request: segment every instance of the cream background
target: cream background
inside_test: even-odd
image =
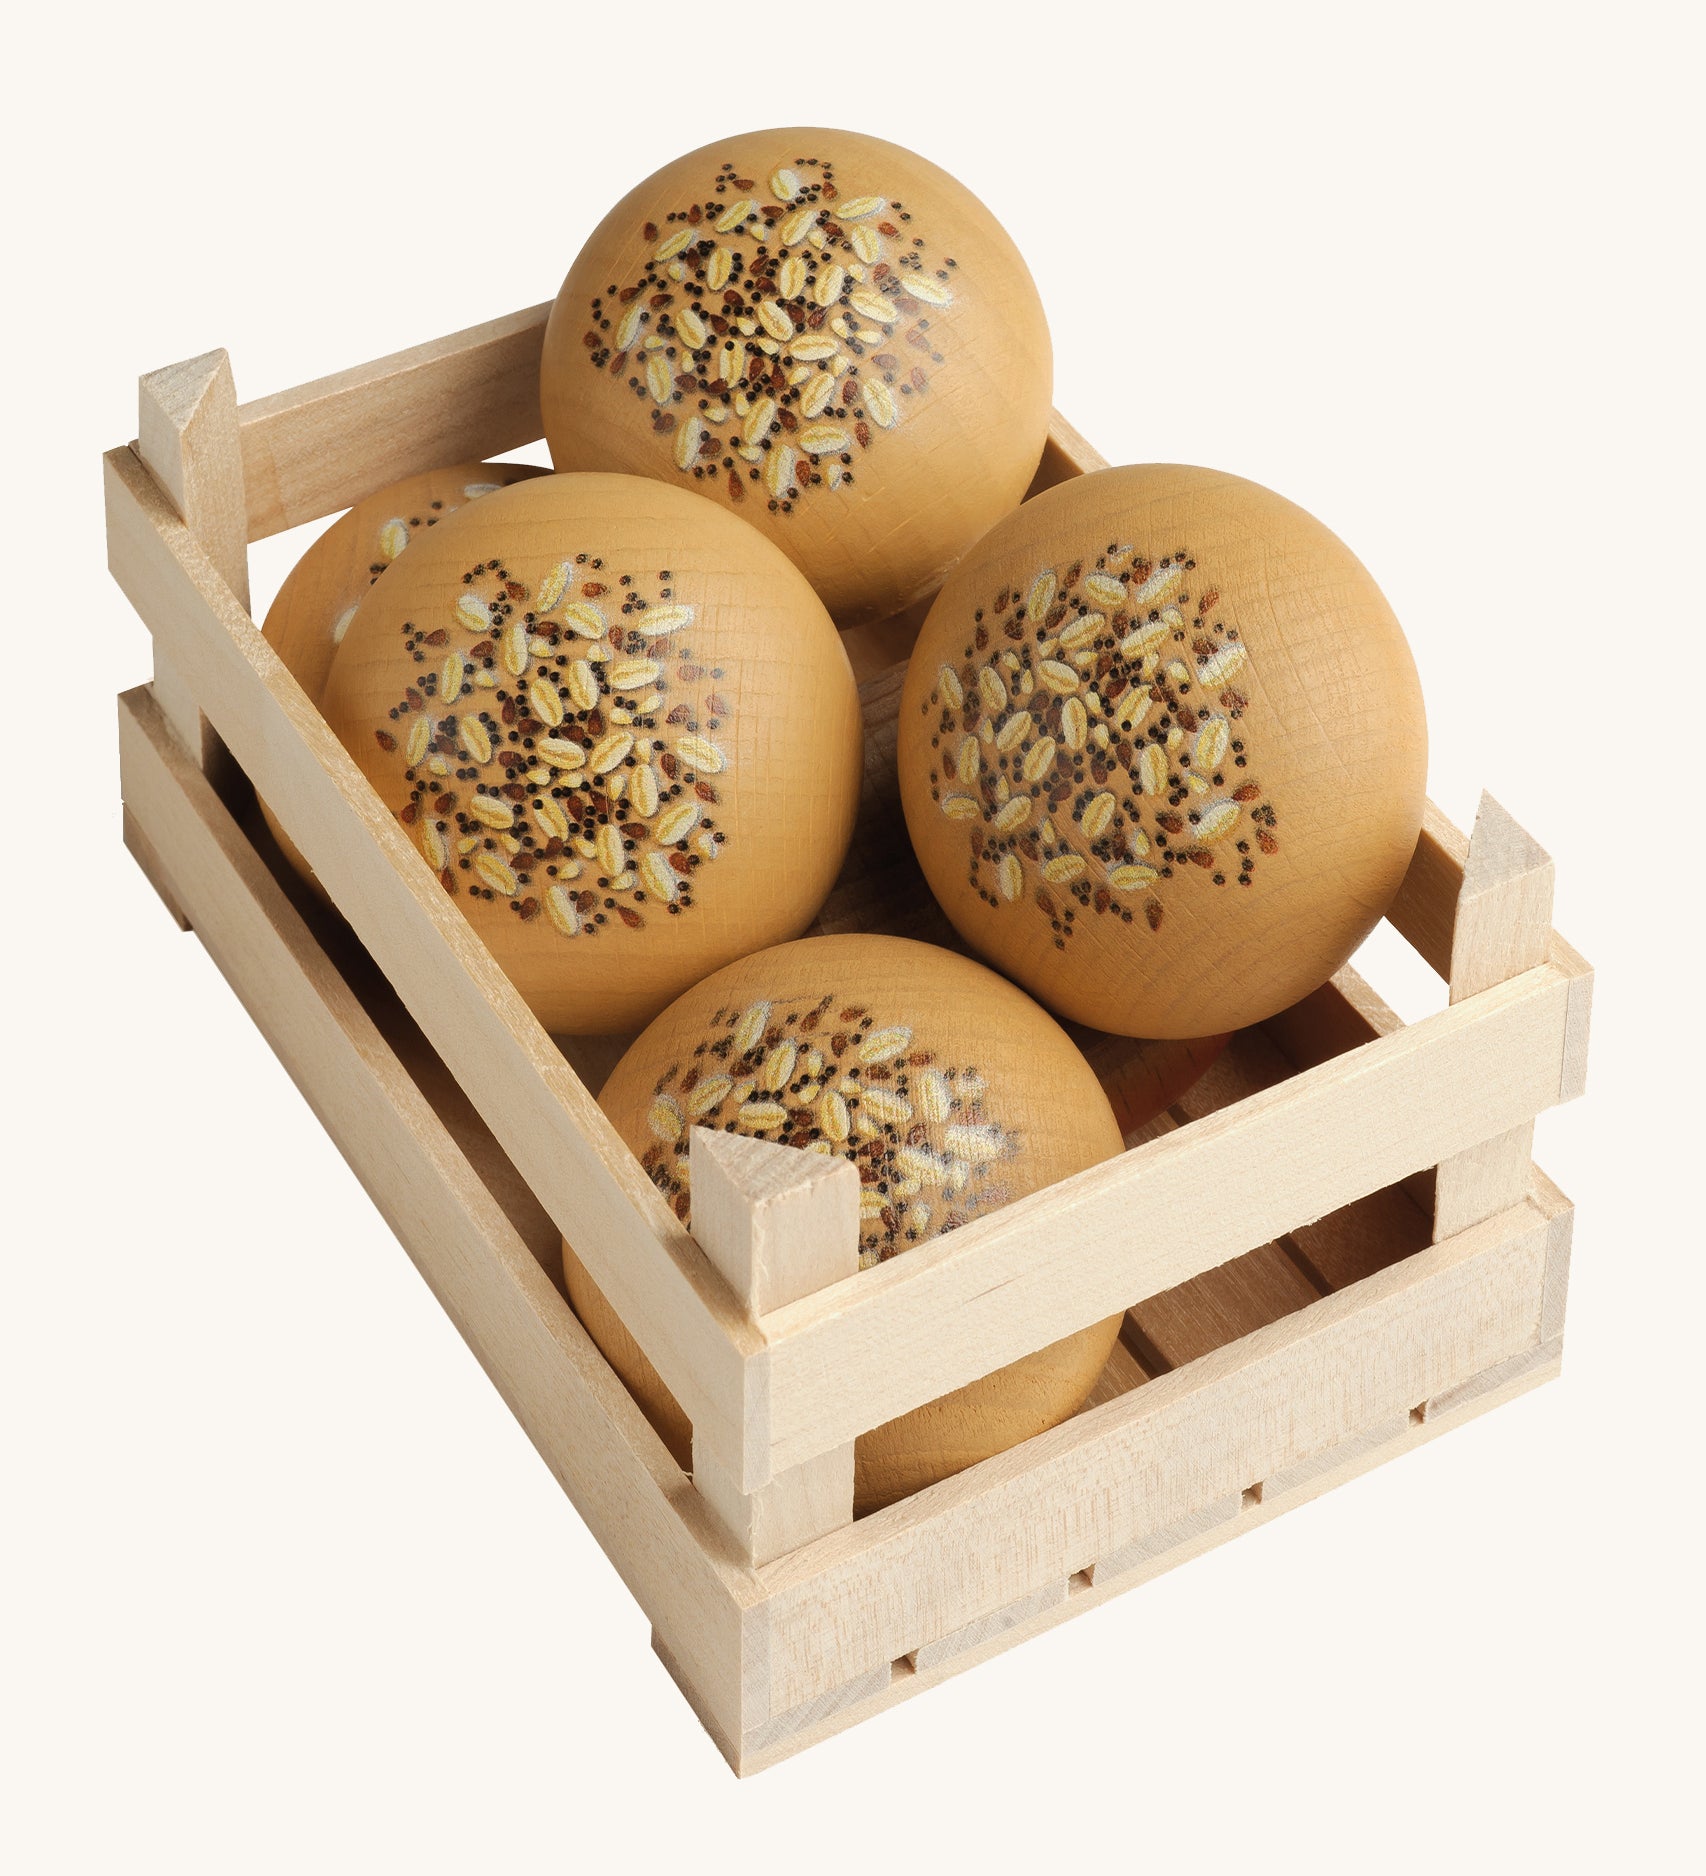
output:
[[[1557,857],[1559,926],[1600,969],[1588,1098],[1539,1121],[1538,1157],[1580,1204],[1564,1380],[740,1787],[648,1651],[645,1621],[197,943],[178,934],[120,848],[111,692],[147,676],[147,638],[104,572],[96,456],[133,433],[137,373],[224,344],[250,397],[551,296],[583,232],[648,168],[746,114],[743,74],[775,67],[752,112],[794,118],[807,53],[780,11],[738,17],[723,65],[688,50],[711,16],[664,0],[641,15],[520,4],[449,15],[315,1],[251,14],[189,1],[176,9],[35,8],[15,20],[7,116],[8,632],[54,680],[11,725],[5,931],[7,1212],[0,1280],[0,1863],[20,1872],[743,1870],[1357,1870],[1679,1868],[1698,1832],[1700,1203],[1696,714],[1701,672],[1697,45],[1682,7],[1093,5],[826,18],[840,114],[953,168],[1002,216],[1038,277],[1055,331],[1058,405],[1113,458],[1209,462],[1285,491],[1353,544],[1410,628],[1431,712],[1433,795],[1464,825],[1486,785]],[[1411,1015],[1437,987],[1384,943],[1368,972]],[[258,607],[304,543],[286,536],[255,555]],[[35,787],[70,814],[69,838],[42,830]]]

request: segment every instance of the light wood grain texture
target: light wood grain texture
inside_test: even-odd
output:
[[[1231,1520],[1217,1519],[1212,1496],[1193,1513],[1171,1520],[1173,1528],[1209,1524],[1207,1534],[1183,1540],[1150,1563],[1136,1562],[1133,1548],[1155,1532],[1132,1535],[1124,1548],[1134,1557],[1115,1575],[1107,1565],[1120,1554],[1117,1544],[1105,1551],[1103,1563],[1076,1563],[1072,1575],[1090,1571],[1095,1581],[1063,1603],[1054,1603],[1042,1614],[1006,1630],[927,1673],[883,1674],[880,1662],[827,1690],[826,1711],[807,1725],[796,1719],[780,1737],[762,1730],[770,1726],[771,1659],[778,1637],[769,1630],[762,1589],[757,1601],[745,1602],[737,1591],[742,1579],[736,1573],[730,1599],[735,1611],[714,1614],[700,1632],[724,1637],[720,1647],[706,1645],[689,1669],[676,1666],[707,1726],[741,1770],[753,1771],[899,1699],[904,1698],[1070,1614],[1094,1606],[1101,1599],[1265,1519],[1346,1476],[1434,1434],[1470,1413],[1482,1411],[1556,1371],[1556,1355],[1537,1344],[1524,1358],[1519,1350],[1488,1366],[1507,1378],[1489,1390],[1468,1389],[1451,1399],[1449,1412],[1435,1411],[1425,1426],[1414,1423],[1396,1444],[1370,1453],[1366,1434],[1349,1423],[1370,1404],[1359,1385],[1340,1390],[1334,1411],[1348,1417],[1342,1439],[1326,1441],[1316,1452],[1338,1445],[1354,1459],[1318,1472],[1310,1464],[1311,1480],[1288,1497],[1277,1492],[1275,1482],[1286,1477],[1285,1467],[1269,1464],[1260,1502],[1247,1504],[1239,1487],[1240,1514]],[[930,1527],[938,1511],[953,1511],[961,1490],[980,1498],[994,1470],[1007,1472],[1011,1481],[1037,1464],[1045,1468],[1060,1457],[1052,1448],[1058,1433],[978,1469],[978,1473],[941,1487],[847,1532],[847,1540],[892,1539],[896,1528]],[[1165,1377],[1159,1386],[1177,1388],[1188,1382],[1187,1393],[1193,1395],[1202,1387],[1221,1390],[1222,1405],[1230,1398],[1263,1417],[1261,1395],[1249,1396],[1237,1382],[1226,1392],[1228,1376],[1244,1373],[1244,1363],[1277,1334],[1286,1339],[1313,1312],[1306,1312],[1197,1363],[1188,1374]],[[287,980],[268,948],[222,947],[219,962],[261,1012],[269,1009],[280,983]],[[1560,1220],[1567,1222],[1567,1209],[1549,1186],[1537,1186],[1539,1236],[1533,1247],[1539,1275],[1535,1307],[1543,1312],[1551,1306],[1545,1298],[1555,1292]],[[986,1592],[980,1580],[964,1584],[955,1576],[950,1555],[932,1593],[943,1609],[941,1634],[947,1635],[980,1619],[977,1602]],[[577,1466],[607,1466],[610,1458],[601,1448],[606,1436],[592,1428],[570,1429],[569,1445],[547,1455],[560,1475],[574,1476]],[[1350,1296],[1317,1306],[1316,1316],[1333,1305],[1392,1300],[1382,1286],[1428,1280],[1420,1265],[1443,1254],[1438,1246],[1398,1269],[1381,1275]],[[648,1494],[639,1478],[629,1478],[606,1506],[606,1514],[631,1533],[638,1517],[646,1540],[633,1539],[644,1556],[655,1535],[641,1516]],[[330,1092],[334,1099],[349,1077],[348,1063],[339,1054],[321,1063],[303,1057],[294,1068],[318,1102]],[[249,855],[243,872],[213,879],[210,889],[219,898],[257,897],[273,887]],[[600,1397],[606,1414],[626,1423],[627,1432],[643,1451],[651,1438],[625,1396],[600,1365],[605,1393]],[[1458,1304],[1444,1309],[1444,1326],[1451,1331],[1473,1318],[1477,1338],[1497,1331],[1485,1308]],[[1386,1375],[1385,1359],[1376,1345],[1361,1351],[1351,1370],[1340,1370],[1340,1382],[1369,1368]],[[678,1471],[664,1461],[658,1490],[676,1494],[672,1503],[695,1497]],[[151,840],[158,830],[175,865],[182,866],[173,829],[153,817],[151,796],[146,803]],[[1522,1258],[1530,1255],[1520,1217],[1508,1220],[1507,1251]],[[1432,1341],[1425,1321],[1411,1319],[1414,1334],[1403,1337],[1411,1358]],[[716,1556],[720,1540],[702,1510],[695,1526],[702,1546]],[[753,1718],[751,1730],[768,1742],[744,1751],[739,1742],[742,1717],[762,1713],[764,1720]],[[374,1098],[365,1090],[347,1094],[350,1104],[372,1127]],[[635,1583],[657,1621],[660,1590],[653,1582]],[[1396,1400],[1426,1383],[1402,1374],[1388,1391]],[[498,1294],[485,1299],[502,1319],[507,1308],[500,1300],[512,1281],[507,1273],[495,1284]],[[1020,1584],[1011,1595],[984,1603],[985,1609],[1006,1606],[1041,1586]],[[446,1164],[446,1147],[429,1131],[425,1147],[435,1165]],[[602,1540],[622,1566],[621,1539],[598,1529]],[[1262,1462],[1253,1455],[1234,1465],[1234,1476],[1243,1477]],[[779,1571],[823,1548],[820,1544],[770,1568]],[[782,1711],[798,1714],[816,1696],[809,1694]],[[1073,1425],[1101,1426],[1106,1418],[1089,1413]],[[1499,1230],[1500,1220],[1479,1228],[1482,1238]],[[1002,1549],[1002,1541],[985,1538],[985,1546],[992,1554]],[[847,1703],[847,1689],[858,1686],[863,1698]],[[1034,1529],[1031,1519],[1017,1519],[1013,1530]],[[553,1436],[535,1425],[531,1429],[542,1442]],[[1449,1391],[1443,1380],[1434,1390],[1436,1401]],[[172,778],[180,793],[193,778]],[[1312,1455],[1291,1461],[1292,1470],[1305,1466]],[[655,1463],[660,1450],[650,1441],[650,1458]],[[691,1508],[683,1508],[681,1517],[692,1525]],[[1449,1358],[1437,1374],[1448,1374],[1453,1366]],[[668,1641],[659,1634],[660,1652],[668,1652]],[[127,774],[129,793],[139,794]],[[1358,1305],[1354,1315],[1369,1323]],[[503,1351],[491,1349],[487,1358],[496,1358]],[[341,1139],[347,1151],[354,1151],[351,1142]],[[1093,1499],[1095,1487],[1084,1481]],[[1158,1486],[1164,1498],[1170,1486]],[[1302,1443],[1313,1443],[1306,1432]]]
[[[1540,1337],[1542,1344],[1558,1344],[1564,1332],[1574,1224],[1574,1207],[1558,1187],[1539,1167],[1531,1167],[1530,1198],[1547,1219],[1548,1233]]]
[[[1064,1602],[1068,1594],[1068,1581],[1062,1577],[1053,1579],[1002,1608],[980,1617],[943,1637],[920,1645],[905,1657],[915,1671],[926,1671],[979,1647],[999,1635]]]
[[[1547,1240],[1547,1219],[1527,1203],[1215,1351],[1049,1433],[764,1568],[772,1702],[783,1710],[963,1625],[972,1612],[1001,1608],[1201,1509],[1536,1345]]]
[[[1468,839],[1430,800],[1424,810],[1422,828],[1405,878],[1385,917],[1442,979],[1449,980],[1453,932],[1468,850]]]
[[[1253,1506],[1241,1503],[1233,1515],[1182,1521],[1177,1540],[1114,1573],[1098,1567],[1091,1587],[929,1670],[891,1677],[888,1686],[875,1689],[862,1703],[844,1708],[773,1748],[744,1750],[719,1743],[729,1761],[743,1776],[750,1776],[983,1662],[1235,1538],[1556,1378],[1560,1364],[1554,1349],[1537,1349],[1509,1364],[1505,1379],[1483,1391],[1470,1390],[1448,1410],[1422,1422],[1404,1419],[1402,1432],[1382,1445],[1372,1445],[1363,1434],[1349,1436],[1311,1475],[1285,1492],[1269,1491]]]
[[[1448,976],[1451,1002],[1458,1003],[1543,962],[1550,946],[1554,874],[1552,859],[1490,794],[1483,793],[1470,843],[1454,920]]]
[[[1142,1366],[1152,1374],[1177,1368],[1310,1304],[1322,1293],[1279,1242],[1267,1244],[1139,1304],[1128,1312],[1125,1336]]]
[[[107,459],[113,570],[156,636],[179,718],[213,720],[257,784],[283,794],[334,873],[329,889],[378,963],[317,941],[149,697],[133,694],[120,710],[127,839],[166,898],[190,918],[653,1621],[655,1645],[733,1766],[749,1773],[812,1744],[1536,1385],[1557,1372],[1570,1258],[1569,1203],[1533,1168],[1524,1199],[1439,1243],[1413,1249],[1419,1169],[1515,1131],[1583,1085],[1592,974],[1555,933],[1529,970],[1514,964],[1496,898],[1538,870],[1511,840],[1499,883],[1461,909],[1470,846],[1431,805],[1391,920],[1444,977],[1461,957],[1498,956],[1513,975],[1406,1030],[1351,970],[1235,1044],[1142,1147],[906,1258],[786,1303],[750,1292],[758,1318],[672,1217],[562,1060],[440,897],[296,684],[261,640],[227,574],[236,511],[254,537],[366,495],[413,467],[507,447],[535,433],[540,308],[242,409],[243,471],[231,462],[229,402],[218,359],[160,388],[151,449],[170,466],[157,483],[128,450]],[[568,1309],[550,1271],[556,1231],[580,1237],[705,1427],[704,1449],[741,1499],[840,1445],[889,1407],[835,1402],[920,1364],[926,1394],[1008,1346],[1021,1355],[1116,1291],[1120,1306],[1182,1286],[1195,1300],[1162,1330],[1179,1364],[1154,1374],[1122,1343],[1077,1417],[870,1517],[829,1531],[757,1568],[659,1441]],[[222,451],[203,539],[163,491]],[[1100,461],[1058,417],[1033,486],[1049,486]],[[1293,1298],[1290,1274],[1329,1295],[1263,1322]],[[1059,1243],[1073,1244],[1090,1276],[1073,1290]],[[835,1364],[837,1384],[811,1381],[812,1360]],[[1210,1195],[1175,1225],[1182,1191]],[[1026,1328],[987,1299],[1006,1288]],[[1044,1270],[1042,1307],[1020,1266]],[[877,670],[866,703],[896,687]]]
[[[1557,1095],[1561,1074],[1554,999],[1568,984],[1550,965],[1504,988],[1471,1020],[1452,1010],[1260,1097],[1241,1140],[1196,1127],[1061,1186],[1046,1207],[1030,1199],[863,1277],[855,1298],[837,1286],[771,1321],[770,1418],[757,1407],[756,1347],[722,1284],[663,1210],[657,1196],[391,821],[356,779],[349,760],[126,452],[109,459],[113,562],[124,586],[197,680],[198,693],[258,787],[282,809],[288,801],[322,850],[304,849],[352,922],[554,1218],[571,1220],[622,1296],[610,1299],[677,1394],[711,1446],[728,1440],[726,1464],[743,1489],[987,1372],[990,1360],[1015,1359],[1268,1239],[1303,1216],[1329,1211],[1431,1160],[1518,1124]],[[1229,1201],[1210,1222],[1210,1242],[1129,1241],[1126,1221],[1200,1168]],[[1343,1134],[1355,1149],[1336,1164],[1309,1150],[1308,1141]],[[838,1343],[848,1354],[845,1392],[829,1366],[812,1370]],[[1253,1181],[1251,1167],[1272,1165],[1280,1176]],[[1406,1109],[1421,1101],[1414,1131]]]
[[[118,583],[194,685],[200,703],[255,786],[296,832],[309,862],[505,1149],[566,1235],[587,1239],[589,1263],[711,1444],[726,1440],[731,1465],[739,1461],[748,1362],[761,1343],[726,1286],[680,1227],[578,1080],[301,691],[129,451],[107,457],[109,560]]]
[[[227,352],[219,350],[149,373],[139,381],[138,453],[241,607],[248,608],[249,595],[242,468],[234,381]],[[218,743],[197,705],[191,686],[156,642],[154,694],[175,731],[201,767],[218,766]]]
[[[1453,927],[1449,968],[1450,1001],[1455,1006],[1544,962],[1550,948],[1554,871],[1551,859],[1490,795],[1483,793],[1471,839]],[[1444,1238],[1512,1204],[1527,1188],[1532,1157],[1533,1119],[1491,1137],[1441,1163],[1435,1176],[1434,1237]],[[1566,1008],[1566,1034],[1560,1056],[1561,1083],[1570,1046]]]
[[[1559,1097],[1561,1103],[1577,1099],[1585,1092],[1593,989],[1593,971],[1581,954],[1554,931],[1548,959],[1570,977],[1570,993]]]
[[[860,1179],[852,1162],[796,1152],[761,1140],[695,1127],[691,1136],[692,1229],[697,1242],[752,1317],[858,1272]],[[851,1440],[771,1479],[751,1495],[740,1492],[710,1452],[694,1451],[693,1480],[750,1563],[764,1563],[853,1520],[854,1444]]]
[[[1303,1220],[1316,1218],[1533,1116],[1556,1100],[1569,980],[1545,965],[1475,1000],[1426,1019],[1006,1208],[859,1277],[763,1318],[769,1359],[771,1468],[789,1466],[871,1422],[902,1413],[986,1368],[1225,1262]],[[1216,1203],[1180,1214],[1176,1194],[1213,1192]],[[1133,1231],[1133,1220],[1165,1219],[1166,1229]]]
[[[1234,1037],[1211,1071],[1181,1094],[1174,1111],[1182,1121],[1199,1118],[1288,1079],[1299,1067],[1314,1066],[1404,1027],[1372,990],[1349,967],[1293,1011]],[[1282,1286],[1289,1281],[1287,1265],[1293,1266],[1322,1293],[1339,1289],[1393,1263],[1432,1241],[1432,1173],[1429,1169],[1292,1228],[1267,1250],[1269,1272]],[[1250,1303],[1231,1296],[1216,1307],[1212,1279],[1238,1269],[1236,1262],[1196,1280],[1200,1306],[1231,1322],[1242,1318]],[[1131,1321],[1136,1341],[1144,1340],[1144,1319],[1134,1310]],[[1428,1180],[1425,1192],[1413,1190],[1417,1178]],[[1297,1057],[1282,1046],[1282,1039],[1294,1045]]]
[[[466,459],[500,455],[534,440],[543,433],[538,401],[538,363],[549,306],[541,304],[241,406],[239,413],[248,540],[258,540],[349,506],[392,481]]]
[[[722,1546],[711,1519],[469,1162],[203,780],[182,753],[146,692],[131,692],[121,703],[121,748],[126,796],[137,822],[166,861],[197,931],[623,1577],[719,1703],[736,1713],[739,1607],[753,1586]]]
[[[1244,1493],[1240,1489],[1215,1498],[1173,1524],[1139,1538],[1098,1560],[1089,1570],[1093,1587],[1103,1588],[1220,1527],[1236,1521],[1244,1507]]]
[[[122,823],[124,842],[140,870],[161,900],[167,911],[181,930],[188,932],[191,928],[150,839],[127,805],[123,810]]]

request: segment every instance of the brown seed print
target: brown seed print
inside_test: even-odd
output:
[[[833,996],[718,1010],[689,1060],[671,1067],[657,1082],[647,1120],[652,1139],[641,1162],[682,1219],[687,1218],[690,1128],[702,1126],[850,1159],[860,1173],[860,1267],[883,1261],[1007,1199],[998,1169],[1020,1149],[1020,1138],[991,1119],[985,1109],[986,1084],[975,1066],[946,1062],[916,1043],[910,1027],[885,1022],[862,1005],[839,1007]]]
[[[1023,587],[1000,592],[975,613],[957,659],[943,663],[922,711],[935,717],[930,796],[945,817],[967,824],[970,884],[991,908],[1034,902],[1050,919],[1056,947],[1064,950],[1082,913],[1160,928],[1169,881],[1200,870],[1218,886],[1251,884],[1260,855],[1278,853],[1277,818],[1258,783],[1247,777],[1248,753],[1239,728],[1248,700],[1230,681],[1248,668],[1248,654],[1236,624],[1223,617],[1218,588],[1195,595],[1197,564],[1187,548],[1156,556],[1115,544],[1092,562],[1040,568]],[[1004,621],[993,639],[985,617]]]
[[[892,349],[898,336],[940,366],[933,322],[958,297],[957,261],[929,259],[902,203],[877,196],[843,197],[830,160],[803,155],[764,178],[739,177],[725,162],[706,198],[642,230],[651,250],[640,279],[592,299],[585,348],[591,367],[623,378],[669,446],[675,468],[699,481],[723,481],[731,501],[762,493],[771,512],[791,513],[809,489],[853,486],[859,461],[881,432],[901,427],[931,385],[927,373]]]
[[[377,530],[367,571],[370,586],[404,552],[412,539],[464,505],[496,491],[504,484],[498,482],[476,481],[464,485],[459,497],[443,496],[422,507],[421,512],[390,517]],[[334,645],[341,644],[359,608],[353,605],[346,608],[332,623],[331,634]]]
[[[731,761],[724,736],[727,706],[717,687],[725,672],[693,657],[694,608],[677,600],[669,573],[621,574],[585,553],[562,558],[532,593],[496,558],[464,571],[461,591],[443,613],[456,647],[442,654],[447,628],[438,618],[401,627],[418,676],[389,714],[397,729],[376,732],[382,749],[401,756],[410,793],[399,815],[448,889],[506,904],[524,922],[543,912],[551,929],[565,939],[595,936],[616,922],[632,930],[693,908],[698,870],[721,853],[718,783]]]

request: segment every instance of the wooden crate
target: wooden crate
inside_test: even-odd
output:
[[[1529,1158],[1534,1116],[1583,1087],[1591,973],[1551,928],[1551,861],[1487,798],[1469,842],[1432,807],[1390,922],[1450,985],[1450,1007],[1407,1027],[1350,968],[1289,1012],[1237,1037],[1211,1073],[1121,1156],[852,1278],[801,1154],[696,1138],[694,1239],[679,1224],[597,1108],[590,1089],[612,1052],[548,1039],[250,619],[247,542],[338,510],[408,472],[519,447],[537,436],[542,307],[241,407],[222,352],[144,378],[139,441],[105,458],[111,570],[154,636],[155,681],[119,699],[126,840],[164,899],[200,935],[653,1622],[655,1648],[735,1769],[758,1769],[1147,1578],[1547,1379],[1559,1370],[1572,1212]],[[1127,1329],[1091,1402],[1071,1421],[873,1516],[852,1520],[850,1446],[858,1433],[1122,1309]],[[882,903],[886,928],[929,932],[932,911],[893,818],[894,667],[863,683],[871,754],[865,821],[824,923],[842,930]],[[565,1303],[558,1233],[566,1233],[694,1423],[693,1475],[674,1463]],[[348,926],[303,898],[260,830],[251,789],[265,796],[333,896]],[[1037,486],[1101,465],[1057,420]],[[1101,1073],[1117,1075],[1127,1044],[1083,1037]]]

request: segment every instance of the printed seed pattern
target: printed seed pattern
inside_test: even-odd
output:
[[[584,343],[592,366],[624,381],[650,412],[655,432],[671,438],[675,466],[700,481],[720,482],[734,503],[761,493],[771,512],[790,513],[808,490],[853,485],[857,461],[930,390],[929,370],[944,361],[932,332],[933,316],[957,298],[956,260],[932,266],[901,202],[872,195],[843,198],[829,160],[803,156],[762,180],[739,176],[724,162],[708,197],[642,230],[653,250],[641,280],[594,296]]]
[[[692,1127],[702,1126],[850,1159],[861,1179],[860,1267],[869,1268],[1006,1200],[999,1167],[1019,1150],[1019,1138],[987,1118],[986,1083],[975,1067],[943,1062],[904,1025],[884,1024],[861,1003],[842,1007],[829,995],[818,1001],[766,1002],[717,1011],[688,1062],[671,1067],[657,1083],[647,1118],[652,1140],[641,1162],[684,1223],[689,1217],[689,1138]]]
[[[465,571],[460,594],[439,621],[403,624],[404,641],[419,674],[376,735],[381,749],[401,756],[411,793],[400,814],[447,891],[505,903],[524,922],[543,916],[564,939],[596,935],[613,922],[639,930],[654,913],[675,917],[693,907],[697,873],[722,847],[717,815],[729,753],[717,738],[729,717],[721,669],[698,662],[691,647],[695,609],[675,599],[669,569],[642,578],[608,571],[601,557],[566,554],[532,593],[496,558]]]
[[[416,533],[436,525],[445,515],[456,512],[462,503],[435,498],[422,513],[393,516],[382,524],[375,537],[373,558],[368,568],[370,586],[406,548]],[[465,485],[462,491],[463,502],[471,502],[496,491],[502,485],[494,482],[477,482]],[[352,605],[342,612],[332,625],[333,644],[342,643],[358,607]]]
[[[967,826],[970,885],[997,909],[1029,899],[1049,918],[1056,947],[1063,950],[1083,912],[1161,928],[1167,882],[1188,865],[1220,885],[1250,886],[1260,856],[1278,852],[1277,818],[1260,785],[1246,776],[1249,754],[1237,727],[1249,704],[1236,682],[1249,660],[1238,629],[1223,618],[1219,591],[1198,584],[1196,562],[1184,547],[1158,558],[1112,543],[1092,563],[1040,568],[1024,590],[1008,590],[977,611],[958,661],[943,664],[920,711],[934,718],[930,795],[944,816]]]

